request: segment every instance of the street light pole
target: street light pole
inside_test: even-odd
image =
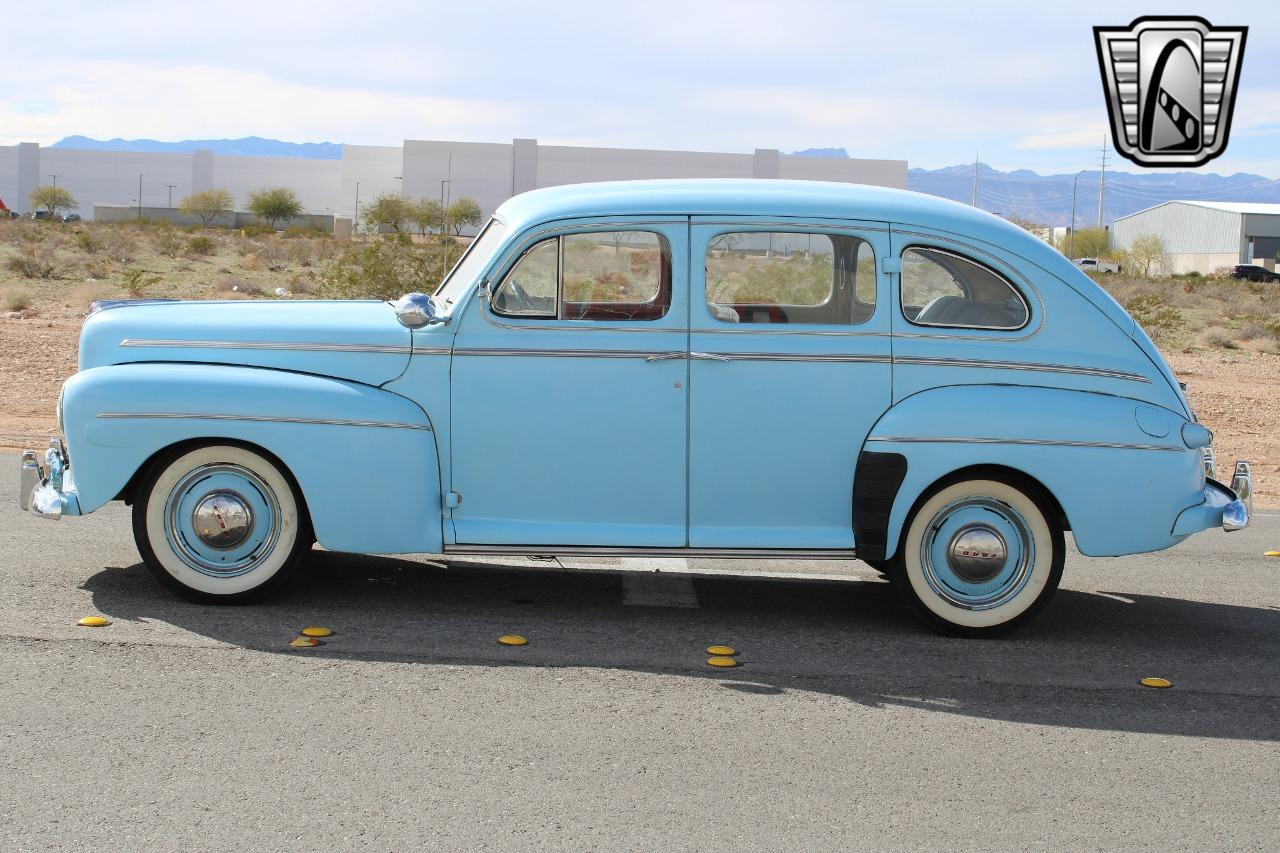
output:
[[[139,173],[138,206],[138,220],[141,221],[142,217],[142,208],[143,204],[142,191],[143,173]]]
[[[166,185],[168,189],[168,207],[172,210],[172,192],[176,185]]]
[[[1073,180],[1073,197],[1071,222],[1068,258],[1074,261],[1074,237],[1076,218],[1076,193],[1079,176],[1085,172],[1082,170],[1076,174]]]
[[[50,175],[52,181],[52,185],[55,189],[57,186],[57,180],[61,175],[55,174]]]
[[[359,221],[359,209],[360,183],[358,180],[355,185],[355,211],[353,219],[353,229],[358,235]]]

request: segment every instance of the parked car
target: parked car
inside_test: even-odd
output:
[[[1066,530],[1086,556],[1112,556],[1160,550],[1206,528],[1240,529],[1249,521],[1250,465],[1238,462],[1230,488],[1206,477],[1204,459],[1211,440],[1154,344],[1116,302],[1057,252],[1022,229],[968,206],[905,191],[817,182],[707,180],[601,183],[537,190],[506,201],[432,296],[411,293],[396,301],[111,302],[90,314],[80,335],[80,371],[66,383],[58,405],[61,440],[23,460],[21,502],[43,518],[88,514],[115,499],[131,503],[137,548],[156,577],[198,601],[235,602],[279,587],[317,541],[330,550],[353,552],[861,559],[888,576],[909,610],[935,629],[963,635],[999,634],[1025,622],[1051,598],[1063,572]]]
[[[1117,273],[1121,270],[1118,262],[1096,258],[1081,258],[1075,260],[1075,264],[1083,270],[1104,273]]]
[[[61,217],[63,222],[71,223],[73,222],[77,223],[82,221],[82,217],[78,214],[74,213],[70,213]]]
[[[1230,276],[1237,279],[1264,282],[1280,282],[1280,275],[1260,265],[1248,264],[1242,264],[1231,267]]]
[[[30,219],[37,221],[51,221],[54,219],[48,210],[37,210],[30,213]]]

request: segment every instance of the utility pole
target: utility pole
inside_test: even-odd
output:
[[[1107,161],[1107,139],[1105,135],[1103,141],[1100,151],[1100,176],[1098,200],[1097,227],[1104,228],[1104,202],[1105,172]]]
[[[1071,225],[1069,235],[1069,248],[1068,255],[1069,259],[1074,260],[1074,233],[1076,229],[1076,204],[1078,180],[1081,174],[1085,174],[1083,169],[1075,175],[1073,182],[1072,210],[1071,219]]]
[[[176,185],[166,185],[168,189],[168,207],[172,210],[172,192]]]
[[[972,191],[971,202],[971,206],[976,206],[979,172],[979,152],[975,151],[975,157],[973,169]]]
[[[359,211],[360,183],[358,180],[355,184],[355,211],[352,225],[353,227],[353,231],[357,236],[359,233]]]

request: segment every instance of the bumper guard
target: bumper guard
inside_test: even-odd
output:
[[[35,451],[24,451],[20,463],[19,494],[19,507],[37,517],[58,521],[63,515],[80,515],[78,500],[71,474],[69,460],[61,438],[52,438],[44,455],[43,466]]]

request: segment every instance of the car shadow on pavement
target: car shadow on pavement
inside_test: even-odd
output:
[[[570,570],[531,561],[529,566],[452,565],[446,568],[411,560],[316,551],[294,584],[270,599],[244,607],[203,606],[183,602],[159,584],[141,564],[104,569],[85,581],[97,610],[117,621],[159,622],[239,648],[324,659],[475,666],[585,667],[711,679],[727,690],[768,696],[811,691],[875,708],[907,707],[980,718],[1043,725],[1205,737],[1280,741],[1280,715],[1274,680],[1280,651],[1280,611],[1117,592],[1091,593],[1063,589],[1036,620],[1015,635],[990,642],[934,636],[909,619],[887,582],[764,578],[747,575],[693,577],[698,607],[635,606],[624,603],[627,572]],[[291,649],[287,644],[305,625],[324,625],[335,632],[317,648]],[[737,649],[740,667],[720,671],[707,666],[705,648],[724,643]],[[1174,689],[1154,690],[1137,684],[1146,675],[1173,680]],[[525,635],[530,644],[514,648],[497,644],[499,635]],[[685,575],[663,575],[682,585]]]

